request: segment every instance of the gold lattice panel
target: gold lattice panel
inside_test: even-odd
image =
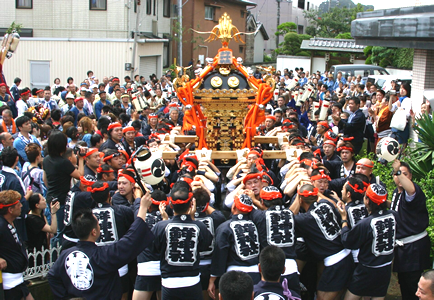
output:
[[[256,102],[254,99],[242,98],[235,99],[225,98],[216,99],[208,98],[194,99],[195,104],[201,104],[203,108],[202,110],[207,120],[207,130],[206,141],[209,149],[225,151],[232,150],[241,149],[244,141],[243,126],[243,121],[248,111],[248,105]]]

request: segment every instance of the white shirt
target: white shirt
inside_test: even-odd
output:
[[[28,110],[28,107],[26,103],[21,99],[19,99],[16,103],[16,105],[15,103],[18,112],[18,116],[22,116],[24,112]]]

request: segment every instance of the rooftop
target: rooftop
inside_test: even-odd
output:
[[[303,40],[300,48],[304,50],[328,51],[339,52],[351,52],[362,53],[365,46],[361,45],[356,45],[356,41],[352,39],[345,39],[323,38],[315,37],[308,40]]]

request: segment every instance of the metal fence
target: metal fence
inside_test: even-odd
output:
[[[46,249],[43,247],[41,251],[36,251],[36,249],[32,252],[27,251],[28,256],[29,260],[29,265],[27,269],[24,273],[24,280],[27,280],[42,277],[46,277],[51,267],[59,256],[62,246],[58,244],[54,247],[49,248],[51,249]]]

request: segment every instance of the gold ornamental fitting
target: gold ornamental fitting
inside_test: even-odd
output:
[[[234,88],[238,87],[240,82],[238,78],[234,76],[231,76],[228,80],[228,86],[232,88]]]
[[[214,88],[219,88],[222,84],[222,79],[220,77],[216,76],[212,78],[211,81],[211,86]]]

